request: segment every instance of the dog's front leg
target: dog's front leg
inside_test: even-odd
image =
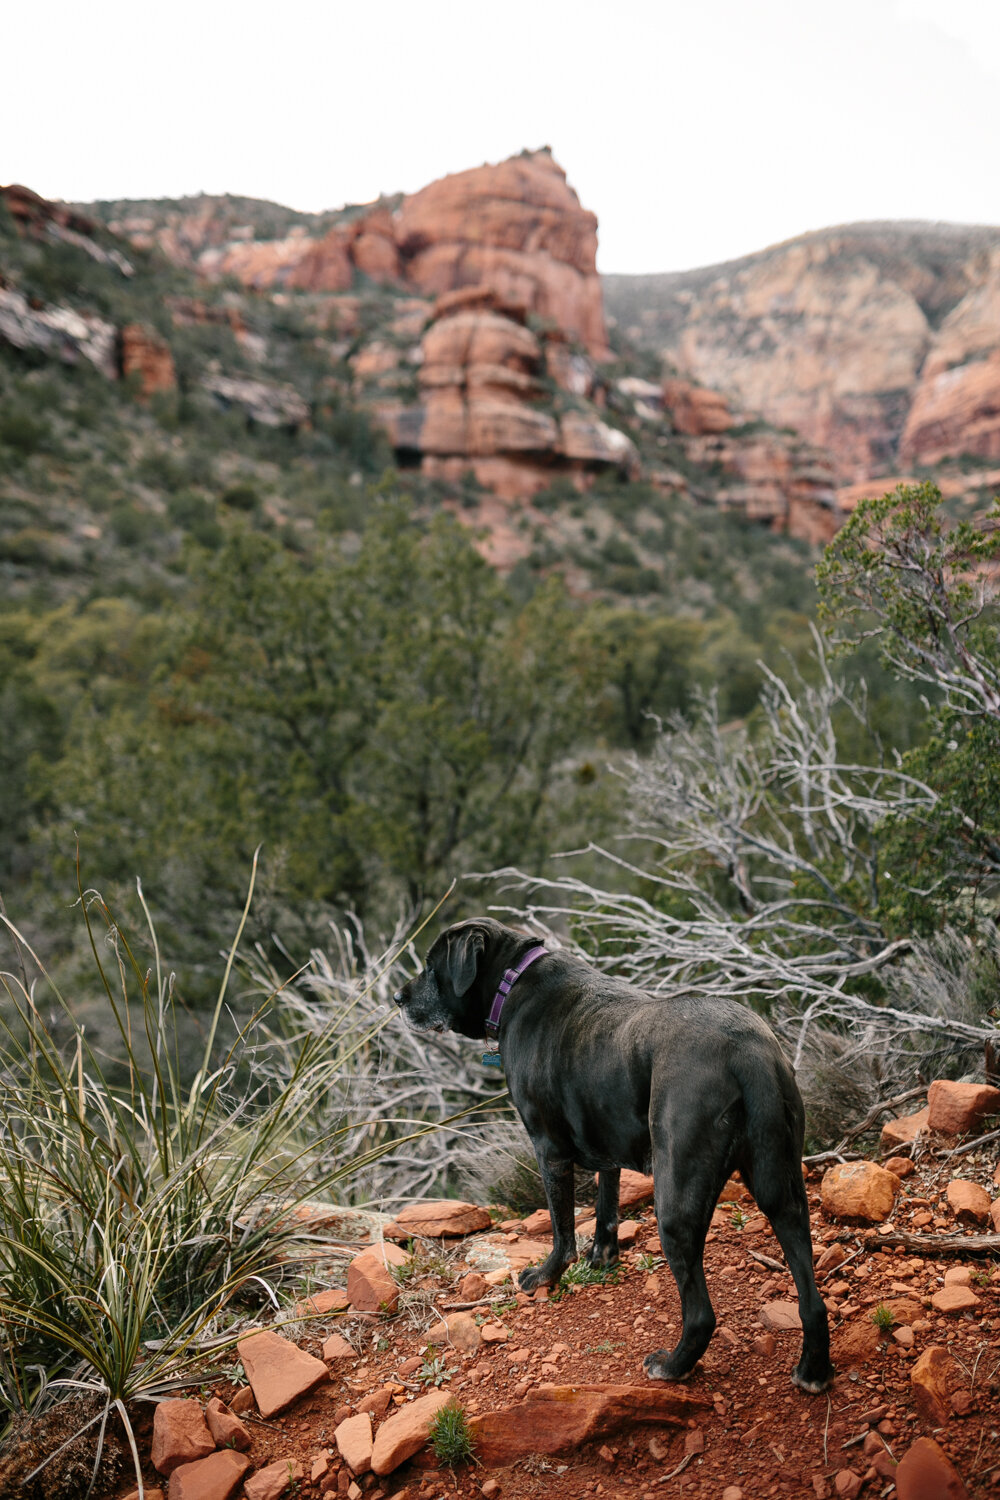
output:
[[[519,1281],[522,1291],[530,1292],[542,1286],[555,1285],[568,1265],[577,1259],[574,1212],[574,1170],[572,1161],[549,1157],[536,1147],[536,1153],[545,1191],[553,1229],[553,1250],[541,1265],[527,1267],[520,1273]]]
[[[618,1263],[619,1255],[618,1232],[620,1169],[602,1169],[598,1175],[598,1186],[596,1206],[596,1227],[594,1239],[587,1255],[588,1264],[595,1267],[611,1267]]]

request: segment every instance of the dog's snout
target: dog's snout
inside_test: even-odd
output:
[[[397,1005],[401,1005],[403,1001],[403,997],[402,990],[397,990],[393,996],[393,1000]]]

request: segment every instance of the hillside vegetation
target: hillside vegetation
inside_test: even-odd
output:
[[[331,914],[351,909],[380,924],[438,897],[455,875],[515,860],[541,866],[549,853],[603,836],[616,823],[620,783],[604,769],[621,751],[649,744],[655,715],[685,709],[695,691],[716,686],[726,716],[750,712],[760,679],[757,659],[803,654],[812,599],[810,548],[644,482],[608,475],[583,495],[561,480],[521,514],[530,544],[514,570],[496,576],[461,523],[483,500],[475,484],[446,485],[391,468],[392,455],[369,411],[357,402],[344,342],[317,331],[317,299],[307,293],[266,297],[200,278],[94,228],[87,246],[24,231],[0,209],[0,265],[5,286],[34,304],[141,327],[170,350],[176,383],[146,396],[140,373],[113,380],[82,355],[0,345],[1,566],[0,683],[5,720],[0,890],[44,948],[67,924],[54,914],[76,898],[77,840],[82,880],[125,902],[137,874],[166,916],[165,933],[191,982],[233,926],[253,849],[264,844],[254,932],[300,946],[313,940]],[[282,392],[296,418],[268,427],[247,403],[224,402],[209,386],[219,372]],[[361,340],[393,318],[398,293],[359,282]],[[716,479],[676,449],[695,491],[711,495]],[[131,275],[92,250],[126,251]],[[476,906],[483,898],[471,887],[459,902]]]

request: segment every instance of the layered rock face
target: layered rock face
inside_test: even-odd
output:
[[[995,355],[1000,336],[1000,230],[938,225],[862,225],[816,233],[740,261],[675,276],[605,279],[607,307],[643,343],[654,345],[681,375],[725,392],[736,404],[831,450],[839,483],[846,484],[889,472],[896,463],[931,463],[966,452],[987,458],[1000,455],[1000,368]]]
[[[433,476],[456,481],[470,468],[480,484],[509,500],[529,496],[548,484],[558,468],[583,478],[587,469],[614,466],[629,471],[637,467],[637,455],[628,437],[605,424],[591,409],[542,409],[546,345],[526,324],[526,309],[493,287],[476,286],[440,297],[420,347],[419,381],[420,403],[414,407],[385,406],[381,413],[397,450],[421,455],[421,468]],[[564,346],[556,339],[560,369]]]
[[[599,358],[607,354],[601,287],[596,270],[597,218],[582,208],[563,171],[546,150],[444,177],[403,201],[394,229],[408,281],[420,292],[435,294],[484,283],[493,286],[502,297],[555,324]]]
[[[933,464],[948,456],[964,453],[987,459],[1000,459],[1000,245],[981,258],[982,280],[968,292],[941,323],[925,362],[900,441],[900,459],[905,464]]]

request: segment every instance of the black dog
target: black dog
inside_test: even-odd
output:
[[[702,1268],[705,1238],[720,1189],[737,1168],[781,1243],[796,1286],[804,1336],[802,1353],[791,1379],[808,1392],[821,1392],[832,1380],[827,1313],[815,1283],[807,1200],[802,1177],[803,1108],[794,1077],[771,1031],[753,1012],[733,1002],[658,998],[596,971],[568,953],[538,951],[532,940],[488,918],[459,923],[440,934],[428,952],[425,970],[394,996],[413,1026],[483,1038],[494,1015],[510,1093],[534,1145],[551,1215],[555,1246],[543,1264],[521,1272],[523,1290],[556,1283],[575,1256],[573,1164],[598,1172],[597,1229],[588,1259],[597,1266],[616,1262],[620,1168],[653,1173],[659,1238],[681,1296],[683,1327],[677,1347],[648,1354],[643,1364],[651,1378],[680,1379],[688,1374],[707,1347],[716,1323]]]

